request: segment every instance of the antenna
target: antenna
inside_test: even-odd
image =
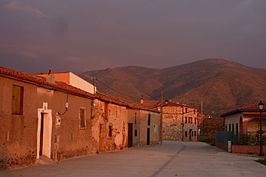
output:
[[[203,116],[203,101],[201,99],[201,113]]]

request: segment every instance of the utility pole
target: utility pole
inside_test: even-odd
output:
[[[184,105],[182,105],[182,115],[181,128],[181,140],[184,141]]]
[[[162,132],[163,134],[162,128],[163,130],[163,90],[161,90],[160,101],[160,109],[161,113],[160,120],[160,143],[162,144],[163,135]]]

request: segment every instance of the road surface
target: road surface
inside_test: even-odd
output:
[[[2,171],[0,171],[0,177],[266,177],[266,166],[265,166],[254,161],[257,157],[252,156],[227,153],[217,148],[204,143],[196,142],[163,142],[163,144],[136,148],[131,148],[122,152],[106,153],[84,157],[75,158],[63,161],[59,164],[39,165],[35,165],[31,167]]]

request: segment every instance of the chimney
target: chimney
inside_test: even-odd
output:
[[[144,102],[143,95],[140,100],[140,104],[143,104]]]
[[[52,75],[52,71],[50,68],[46,77],[46,81],[50,83],[55,83],[55,77],[53,73]]]

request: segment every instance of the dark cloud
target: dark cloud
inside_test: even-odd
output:
[[[57,69],[79,71],[125,65],[140,65],[159,68],[181,64],[205,58],[227,58],[247,65],[266,68],[266,10],[266,0],[181,0],[176,1],[170,0],[138,0],[134,1],[114,0],[92,0],[88,1],[78,0],[59,0],[55,1],[49,0],[5,0],[0,2],[0,52],[1,56],[0,65],[7,65],[7,60],[2,59],[4,53],[4,58],[13,58],[8,63],[16,69],[20,67],[15,60],[35,61],[35,66],[39,69],[52,66]],[[36,70],[25,64],[24,69],[31,71]]]

